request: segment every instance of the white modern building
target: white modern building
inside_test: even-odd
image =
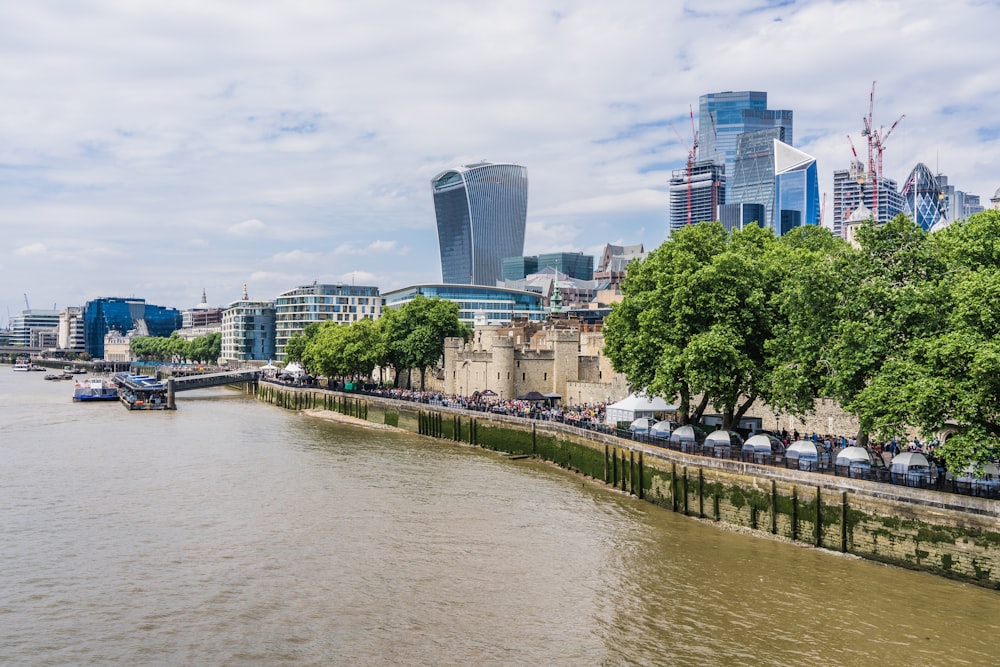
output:
[[[244,285],[242,298],[229,304],[222,314],[222,333],[220,363],[240,365],[252,362],[267,362],[274,358],[276,353],[275,343],[276,339],[275,307],[273,301],[253,301],[249,299],[246,286]]]
[[[284,348],[290,338],[310,324],[316,322],[332,321],[347,324],[363,319],[377,319],[381,312],[381,299],[378,287],[337,284],[313,284],[290,290],[279,295],[274,301],[276,330],[275,339],[275,359],[284,362]]]

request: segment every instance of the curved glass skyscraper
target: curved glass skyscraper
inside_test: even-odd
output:
[[[943,208],[944,198],[938,180],[924,163],[918,163],[911,172],[901,193],[905,203],[906,210],[921,227],[925,231],[929,231],[939,221],[946,218]]]
[[[502,278],[502,261],[504,257],[523,256],[526,219],[528,181],[526,168],[518,165],[482,162],[444,171],[433,178],[431,182],[437,222],[443,282],[449,284],[471,284],[493,286]]]

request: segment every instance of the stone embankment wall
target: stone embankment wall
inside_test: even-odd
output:
[[[755,530],[792,541],[856,555],[868,559],[929,572],[1000,590],[1000,501],[977,498],[683,454],[551,422],[536,421],[379,398],[312,390],[297,390],[261,382],[258,398],[287,409],[328,409],[425,435],[472,444],[513,455],[531,456],[551,462],[658,505],[686,515]]]

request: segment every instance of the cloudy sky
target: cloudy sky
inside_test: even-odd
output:
[[[100,296],[138,296],[160,305],[191,307],[206,289],[211,305],[226,305],[248,285],[251,298],[267,298],[312,280],[376,285],[385,290],[441,278],[429,180],[446,167],[485,159],[525,164],[530,178],[526,253],[572,250],[597,254],[606,242],[657,246],[665,239],[668,171],[683,165],[690,128],[687,112],[704,92],[767,90],[771,109],[793,109],[795,145],[819,158],[821,186],[832,209],[832,170],[848,167],[850,133],[858,147],[871,84],[877,79],[874,124],[886,126],[906,114],[886,144],[885,174],[902,181],[919,160],[986,201],[1000,185],[1000,3],[994,1],[592,0],[364,0],[238,0],[33,0],[0,4],[0,325],[24,308],[25,292],[32,308],[60,308]]]

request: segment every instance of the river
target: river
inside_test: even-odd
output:
[[[940,578],[726,530],[672,513],[536,461],[511,461],[488,451],[406,433],[353,427],[298,415],[225,389],[180,393],[176,412],[128,412],[118,404],[74,404],[71,381],[53,382],[0,365],[0,665],[996,665],[1000,651],[1000,593]]]

